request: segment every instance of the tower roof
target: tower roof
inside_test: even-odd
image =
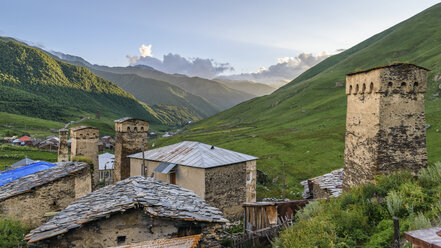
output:
[[[114,121],[116,123],[122,123],[127,121],[136,120],[147,122],[148,122],[148,121],[137,118],[129,117],[125,117]]]
[[[357,74],[366,73],[375,70],[379,69],[396,67],[405,66],[409,67],[411,66],[428,71],[430,71],[429,69],[425,68],[424,67],[409,63],[394,63],[392,64],[379,66],[368,69],[362,70],[357,71],[348,73],[345,75],[350,76]]]

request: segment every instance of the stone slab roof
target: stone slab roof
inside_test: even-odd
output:
[[[87,126],[78,126],[76,127],[72,127],[71,130],[76,131],[86,129],[93,129],[98,130],[98,128]]]
[[[213,146],[199,142],[189,141],[185,141],[175,144],[143,152],[146,160],[156,161],[201,168],[208,168],[244,162],[259,159],[256,157]],[[135,158],[142,159],[142,152],[127,156],[130,158]]]
[[[34,188],[51,182],[61,178],[72,174],[82,170],[88,167],[89,165],[85,163],[59,162],[56,166],[43,170],[37,172],[17,179],[6,184],[0,187],[0,201],[4,200],[8,198],[28,191]]]
[[[177,238],[171,239],[160,239],[152,241],[146,241],[122,246],[114,247],[112,248],[193,248],[197,247],[197,245],[202,236],[202,234],[197,234],[199,235],[195,235]]]
[[[342,194],[343,189],[342,184],[343,186],[343,168],[341,169],[335,170],[329,173],[313,178],[309,179],[309,180],[318,185],[321,189],[329,192],[331,196],[336,197],[337,197]],[[303,197],[305,198],[309,198],[310,194],[308,184],[308,180],[300,182],[304,186],[304,190]]]
[[[407,66],[407,67],[411,66],[416,68],[421,69],[428,71],[430,71],[429,69],[425,68],[424,67],[409,63],[395,63],[391,64],[374,67],[369,69],[361,70],[345,74],[348,76],[351,76],[356,74],[365,73],[375,70],[380,69],[394,67],[403,66]]]
[[[419,246],[417,247],[426,248],[441,248],[441,227],[440,226],[431,228],[412,231],[409,231],[404,233],[404,237],[413,244]]]
[[[188,190],[176,185],[165,183],[153,178],[147,178],[140,176],[134,176],[124,180],[97,190],[83,197],[72,203],[45,224],[31,231],[25,238],[30,243],[39,241],[65,233],[73,229],[81,227],[82,224],[104,218],[110,214],[122,212],[134,208],[143,208],[145,212],[153,216],[178,219],[189,221],[218,222],[229,222],[222,216],[222,212],[215,208],[210,206],[192,191]]]
[[[126,121],[134,120],[138,120],[148,122],[146,121],[141,119],[130,117],[126,117],[113,121],[116,123],[122,123]]]

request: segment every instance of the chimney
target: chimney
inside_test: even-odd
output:
[[[69,161],[68,139],[68,130],[66,129],[60,129],[59,132],[59,137],[58,156],[58,162],[64,162]]]
[[[126,156],[136,153],[141,152],[143,144],[147,145],[147,136],[149,127],[149,123],[143,120],[127,117],[120,119],[115,121],[115,149],[114,172],[113,174],[114,178],[114,183],[127,178],[130,177],[130,159]]]
[[[90,159],[92,162],[91,168],[92,176],[92,189],[95,190],[98,188],[99,180],[99,175],[98,152],[98,147],[99,131],[97,128],[84,126],[77,127],[71,128],[71,136],[72,140],[71,147],[71,159],[75,161],[75,157],[84,157]]]

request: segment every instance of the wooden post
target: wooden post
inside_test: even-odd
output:
[[[141,175],[145,177],[146,176],[145,173],[145,154],[144,156],[145,148],[145,142],[143,138],[142,141],[142,162]]]
[[[394,231],[394,239],[393,248],[400,248],[400,236],[399,223],[399,219],[397,217],[393,217]]]

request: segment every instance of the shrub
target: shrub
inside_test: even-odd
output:
[[[416,215],[414,217],[413,215],[409,224],[409,231],[414,230],[422,229],[426,228],[430,228],[432,226],[430,221],[429,219],[425,217],[423,213],[420,212]]]
[[[79,162],[84,162],[90,164],[90,165],[94,163],[93,162],[92,159],[86,157],[80,156],[76,156],[72,158],[72,161]]]
[[[435,164],[428,167],[428,168],[420,170],[419,179],[421,183],[424,187],[432,187],[441,183],[441,162],[436,162]]]
[[[16,220],[3,216],[0,215],[0,247],[25,247],[26,243],[23,239],[25,234],[28,233],[29,229],[25,227],[22,223]]]
[[[393,191],[391,192],[390,192],[386,199],[387,201],[387,208],[391,216],[399,216],[400,213],[402,209],[403,203],[403,199],[399,192]]]
[[[323,209],[322,204],[319,202],[321,201],[311,201],[300,211],[297,212],[296,217],[297,218],[300,220],[306,220],[319,215],[319,214]]]

